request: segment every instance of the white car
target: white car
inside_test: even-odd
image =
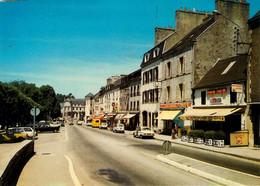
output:
[[[107,123],[104,123],[102,122],[99,127],[101,129],[107,129],[108,126]]]
[[[30,127],[18,127],[21,129],[27,134],[28,138],[33,138],[33,129]],[[36,133],[35,135],[37,135]]]
[[[83,124],[83,121],[77,121],[79,122],[76,124],[81,125]]]
[[[144,138],[145,137],[152,137],[153,139],[154,135],[154,132],[148,127],[141,127],[141,128],[139,127],[134,133],[133,131],[133,136],[136,137]]]
[[[124,125],[122,124],[118,124],[114,127],[113,128],[113,132],[120,132],[124,133]]]
[[[90,120],[88,120],[86,124],[86,126],[92,126],[92,124]]]

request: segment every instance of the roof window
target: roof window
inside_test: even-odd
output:
[[[150,53],[146,53],[148,54],[145,54],[144,58],[144,62],[150,61],[149,60]]]
[[[223,75],[227,73],[232,67],[234,65],[236,61],[234,61],[230,63],[222,73],[221,75]]]
[[[154,49],[153,54],[153,58],[158,57],[156,56],[160,56],[159,55],[160,48],[156,47],[158,48]]]

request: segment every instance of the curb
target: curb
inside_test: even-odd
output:
[[[220,184],[227,185],[233,185],[240,186],[244,185],[242,184],[228,180],[225,179],[217,176],[215,176],[211,174],[201,171],[197,169],[192,168],[185,165],[183,165],[179,163],[175,162],[164,157],[163,156],[165,155],[157,155],[156,159],[160,161],[170,165],[178,168],[185,171],[201,177],[205,178],[214,182],[216,182]]]
[[[171,140],[170,141],[170,142],[175,144],[182,145],[188,147],[199,149],[209,151],[218,153],[232,156],[242,158],[249,160],[251,160],[255,161],[260,162],[260,159],[248,157],[242,155],[229,153],[227,152],[222,152],[214,150],[209,149],[201,148],[199,145],[195,147],[181,143],[175,142]],[[165,140],[157,138],[153,138],[160,141],[165,141]]]

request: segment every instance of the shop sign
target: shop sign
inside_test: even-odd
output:
[[[191,107],[191,103],[177,103],[175,104],[166,104],[160,105],[160,108],[184,108]]]
[[[118,111],[118,105],[115,105],[114,107],[115,111]]]
[[[222,98],[220,97],[216,98],[211,98],[210,100],[210,104],[221,104],[222,102]]]
[[[236,131],[238,132],[231,133],[230,136],[230,146],[248,146],[248,131]]]
[[[243,90],[243,85],[241,84],[232,84],[231,87],[232,92],[236,92],[241,93],[243,92],[242,88]]]
[[[222,89],[218,89],[214,90],[216,89],[213,90],[209,90],[207,91],[207,95],[222,94],[227,92],[227,89],[225,88],[220,88]]]
[[[202,121],[225,121],[225,117],[219,116],[180,116],[179,118],[182,120],[187,120]]]

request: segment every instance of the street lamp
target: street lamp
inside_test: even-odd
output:
[[[235,50],[237,56],[238,53],[238,47],[239,41],[238,43],[239,35],[239,25],[237,24],[229,18],[227,17],[217,10],[214,10],[213,13],[215,13],[217,15],[221,15],[222,16],[229,21],[237,26],[236,28],[235,26],[236,32],[236,47]]]

